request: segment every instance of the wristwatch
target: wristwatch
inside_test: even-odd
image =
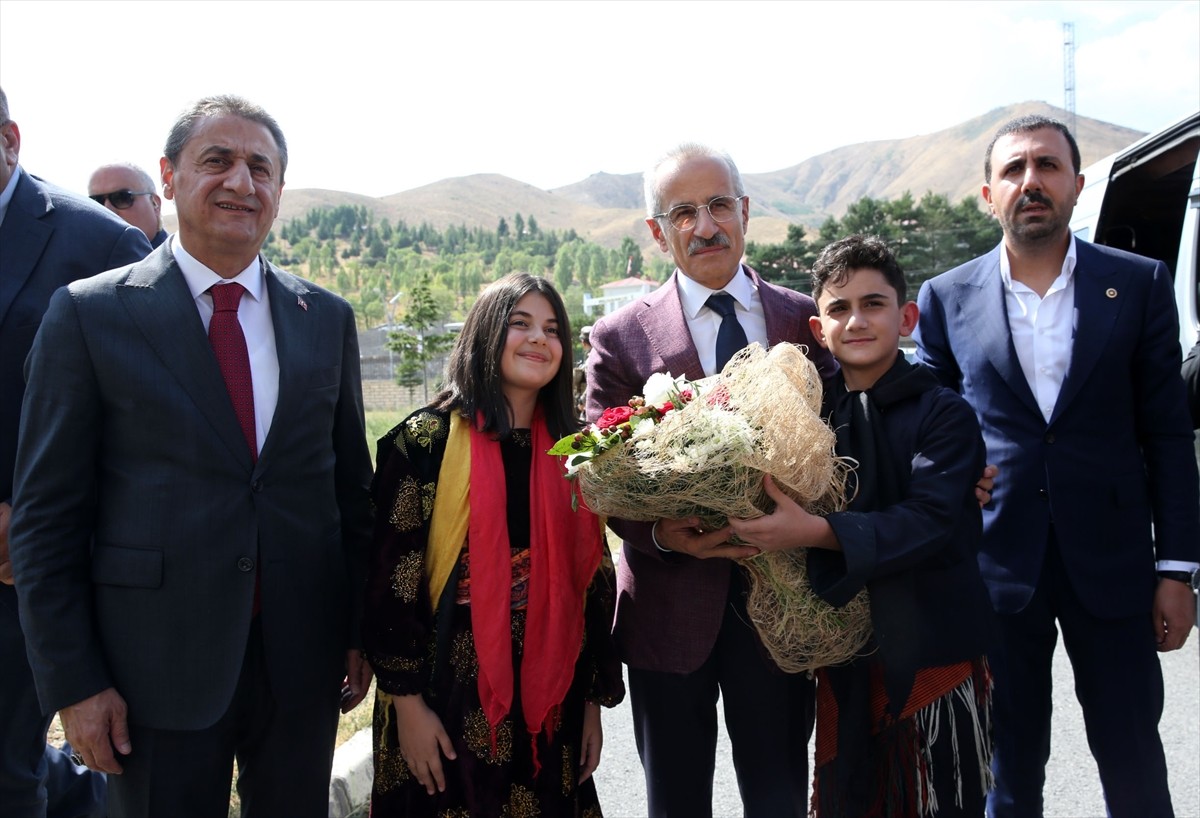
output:
[[[1194,592],[1200,591],[1200,569],[1189,571],[1166,570],[1157,572],[1160,578],[1169,579],[1184,583]]]

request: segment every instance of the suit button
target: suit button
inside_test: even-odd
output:
[[[256,479],[252,484],[252,491],[255,493],[260,493],[263,489],[263,483],[261,479]]]
[[[254,560],[248,557],[243,557],[238,560],[237,565],[238,569],[243,572],[250,572],[254,570],[255,564]]]
[[[1044,442],[1048,444],[1054,444],[1056,440],[1054,433],[1047,433],[1044,438]]]
[[[1038,497],[1044,501],[1048,501],[1048,493],[1046,489],[1042,488],[1037,491]]]

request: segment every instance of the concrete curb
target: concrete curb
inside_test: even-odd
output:
[[[329,818],[352,818],[365,815],[370,796],[373,779],[372,730],[368,727],[361,730],[335,750],[329,793]]]

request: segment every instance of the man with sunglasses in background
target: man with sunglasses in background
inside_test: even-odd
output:
[[[8,532],[14,489],[14,464],[24,386],[23,365],[52,293],[60,286],[143,258],[151,248],[142,234],[86,200],[36,178],[17,165],[21,139],[18,125],[10,120],[7,98],[0,89],[0,312],[0,815],[10,818],[72,818],[104,814],[104,776],[73,764],[69,754],[44,742],[52,714],[43,714],[37,699],[17,610],[17,600],[9,561]]]
[[[114,213],[129,224],[140,229],[155,248],[161,245],[168,235],[162,226],[161,201],[151,177],[139,167],[131,163],[117,163],[100,167],[93,172],[88,184],[88,196]]]
[[[806,675],[786,675],[771,662],[745,611],[746,578],[735,560],[757,554],[757,548],[729,544],[723,532],[701,532],[688,520],[661,520],[653,524],[610,520],[610,526],[623,538],[615,635],[628,674],[636,742],[645,773],[649,816],[711,816],[717,728],[716,703],[720,692],[745,818],[807,816],[808,744],[813,718],[813,687]],[[768,283],[741,262],[750,209],[739,172],[728,155],[697,144],[683,144],[669,152],[645,174],[646,222],[661,251],[671,254],[677,268],[664,286],[596,322],[592,330],[586,414],[593,421],[608,407],[625,405],[653,373],[666,372],[693,380],[718,373],[733,352],[751,342],[803,344],[824,378],[837,369],[832,357],[811,337],[809,318],[818,314],[812,298]]]

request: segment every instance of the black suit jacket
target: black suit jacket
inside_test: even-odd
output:
[[[1200,429],[1200,339],[1189,352],[1183,363],[1182,372],[1187,390],[1188,403],[1194,429]]]
[[[144,235],[104,208],[21,171],[0,231],[0,500],[10,500],[21,405],[25,389],[23,366],[53,291],[66,284],[144,258],[151,249]]]
[[[280,370],[277,408],[257,462],[252,461],[197,309],[168,243],[138,263],[69,286],[54,295],[29,359],[11,548],[21,610],[40,699],[49,712],[113,686],[128,700],[130,720],[153,728],[182,730],[207,728],[224,712],[234,692],[250,630],[256,568],[261,561],[262,629],[270,684],[283,709],[336,701],[347,648],[356,644],[365,556],[370,534],[370,460],[364,429],[355,316],[345,300],[263,263]]]

